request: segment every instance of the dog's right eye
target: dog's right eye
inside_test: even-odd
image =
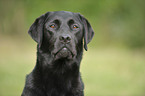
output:
[[[53,24],[49,26],[52,28],[55,28],[55,25]]]

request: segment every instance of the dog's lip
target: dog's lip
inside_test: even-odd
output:
[[[65,46],[61,48],[54,54],[55,56],[62,50],[68,50],[71,54],[73,58],[74,56],[73,52],[67,47]]]

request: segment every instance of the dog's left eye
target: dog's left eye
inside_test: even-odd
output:
[[[77,29],[79,27],[77,25],[73,25],[73,29]]]

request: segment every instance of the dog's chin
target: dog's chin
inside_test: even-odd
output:
[[[72,52],[70,52],[72,51],[65,47],[61,49],[55,54],[55,59],[73,59],[74,56]]]

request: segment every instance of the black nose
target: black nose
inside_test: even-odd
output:
[[[70,43],[71,37],[69,34],[64,34],[66,35],[61,35],[59,38],[62,43]]]

